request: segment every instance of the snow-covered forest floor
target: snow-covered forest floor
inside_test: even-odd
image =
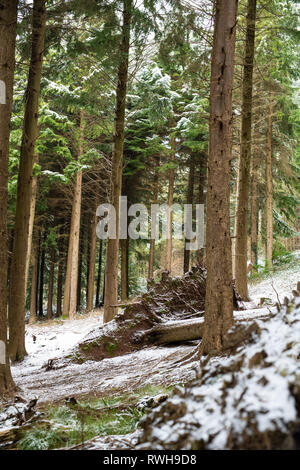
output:
[[[183,346],[149,347],[133,353],[118,357],[107,358],[101,361],[87,361],[82,364],[71,364],[61,369],[46,370],[44,366],[52,359],[63,356],[92,330],[102,324],[102,311],[98,310],[89,315],[78,316],[77,320],[57,320],[26,327],[26,342],[28,355],[22,363],[13,366],[13,375],[18,386],[22,388],[24,395],[31,396],[37,396],[39,403],[58,401],[67,397],[85,395],[106,396],[115,393],[124,393],[143,386],[159,384],[166,385],[186,382],[195,376],[195,363],[170,368],[170,364],[184,357],[193,348],[195,343]],[[280,267],[262,280],[253,282],[250,286],[251,302],[246,304],[247,311],[236,313],[239,317],[254,317],[275,310],[270,304],[259,308],[260,299],[271,299],[273,306],[278,300],[282,302],[285,296],[292,297],[292,292],[300,278],[299,262],[300,258],[300,253],[296,253],[293,262],[286,266]]]

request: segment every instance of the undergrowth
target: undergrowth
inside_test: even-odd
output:
[[[41,419],[35,424],[34,428],[24,431],[22,438],[18,441],[17,448],[21,450],[47,450],[74,446],[82,443],[96,436],[119,435],[127,434],[133,432],[137,427],[140,420],[145,415],[145,410],[137,409],[135,405],[142,398],[146,396],[152,396],[160,394],[170,394],[173,387],[151,386],[147,386],[128,393],[117,396],[111,396],[102,398],[82,399],[61,405],[49,405],[45,410]]]

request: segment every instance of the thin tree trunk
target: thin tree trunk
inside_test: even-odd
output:
[[[18,0],[0,0],[0,80],[4,83],[5,89],[5,97],[0,104],[0,348],[1,352],[5,354],[5,357],[0,356],[0,398],[9,395],[14,392],[14,385],[11,374],[8,354],[6,354],[7,348],[7,282],[8,268],[7,245],[7,214],[8,192],[8,162],[9,148],[10,126],[12,106],[14,72],[15,64],[15,50]]]
[[[171,138],[171,151],[170,162],[172,166],[169,171],[169,177],[168,200],[168,211],[167,234],[166,246],[165,265],[165,269],[171,273],[172,267],[172,227],[173,217],[172,210],[173,200],[174,186],[175,174],[175,170],[173,166],[175,159],[175,146],[176,144],[174,135]]]
[[[84,252],[85,252],[86,266],[86,304],[87,306],[89,291],[89,281],[90,261],[90,254],[91,234],[89,218],[90,217],[87,217],[87,224],[86,229],[85,244],[86,244]]]
[[[32,192],[30,206],[29,226],[28,233],[28,244],[26,260],[25,277],[25,295],[26,297],[26,293],[28,281],[29,268],[30,264],[32,244],[33,231],[35,215],[35,211],[37,191],[38,182],[37,175],[32,176]],[[34,164],[39,162],[38,161],[38,155],[35,155],[34,160]]]
[[[190,157],[189,174],[188,186],[187,195],[187,199],[186,203],[190,205],[194,204],[193,203],[194,191],[194,181],[195,165],[195,161],[193,157],[193,156]],[[186,249],[187,240],[185,240],[184,255],[184,270],[183,268],[184,273],[185,273],[189,271],[190,261],[190,250]]]
[[[205,189],[207,185],[207,155],[204,153],[202,153],[200,161],[199,175],[198,186],[198,204],[204,205],[205,207],[206,198]],[[204,247],[197,250],[197,262],[200,266],[201,265],[205,264],[205,257],[204,255],[205,251]]]
[[[255,34],[256,12],[256,0],[248,0],[246,34],[244,65],[243,76],[242,105],[241,139],[238,177],[237,196],[237,202],[235,224],[234,263],[234,274],[237,291],[244,300],[249,300],[248,292],[247,275],[248,271],[247,266],[248,216],[249,198],[249,185],[251,153],[252,121],[252,106],[253,84],[253,68],[255,49]]]
[[[87,311],[91,311],[93,308],[94,289],[95,281],[95,272],[96,254],[96,250],[97,234],[96,236],[97,220],[96,209],[98,205],[97,201],[94,212],[91,229],[91,237],[90,252],[89,265],[88,288]]]
[[[129,240],[127,239],[122,239],[121,241],[120,239],[121,257],[121,300],[125,302],[128,298],[129,278],[129,270],[128,272],[129,266]]]
[[[104,323],[113,319],[117,312],[116,306],[118,299],[118,265],[119,243],[119,198],[121,194],[122,182],[122,167],[123,157],[124,135],[125,113],[128,75],[128,63],[130,43],[130,34],[132,10],[132,0],[123,0],[123,14],[122,37],[120,49],[121,60],[118,70],[118,81],[116,95],[115,126],[112,161],[111,190],[111,200],[116,212],[116,239],[108,238],[106,248],[105,284],[104,315]]]
[[[97,281],[96,286],[96,293],[95,308],[99,308],[100,304],[100,296],[101,280],[102,260],[102,256],[103,242],[101,239],[99,245],[98,265]]]
[[[267,236],[266,263],[268,267],[272,266],[273,256],[273,186],[272,163],[272,136],[274,101],[274,92],[271,91],[269,97],[269,109],[268,120],[267,143],[266,173],[266,187],[267,191],[266,202],[266,226]]]
[[[62,315],[62,306],[63,284],[63,261],[62,261],[64,254],[64,245],[62,235],[62,233],[60,233],[60,237],[61,237],[58,242],[58,261],[57,282],[57,291],[56,293],[57,299],[56,316],[59,317]]]
[[[53,310],[52,306],[53,304],[53,295],[54,277],[55,261],[56,255],[54,246],[51,247],[50,266],[49,277],[48,290],[48,294],[47,313],[47,317],[49,321],[53,316]]]
[[[79,311],[81,310],[82,292],[82,272],[83,256],[85,240],[85,228],[84,221],[82,221],[81,228],[81,234],[79,238],[79,249],[78,270],[77,291],[77,299],[76,301],[77,305],[76,310]]]
[[[252,170],[251,195],[251,261],[252,265],[257,265],[258,261],[258,178],[259,160],[259,156],[258,151],[256,148],[253,153]]]
[[[16,211],[14,245],[12,258],[8,314],[9,322],[9,354],[13,361],[22,360],[26,354],[25,343],[25,304],[26,260],[28,248],[28,240],[31,198],[32,192],[32,172],[34,160],[35,143],[38,135],[38,113],[44,44],[46,17],[45,0],[34,0],[33,11],[32,50],[26,94],[26,99],[19,168]]]
[[[74,187],[70,233],[69,242],[67,268],[64,293],[63,312],[64,315],[68,315],[72,318],[76,316],[77,298],[78,266],[79,248],[80,223],[82,186],[82,173],[81,171],[76,174],[76,181]],[[81,110],[80,115],[80,133],[79,156],[83,154],[84,126],[83,113]]]
[[[34,236],[33,244],[32,257],[31,255],[32,261],[32,271],[31,282],[30,305],[30,317],[29,321],[31,324],[37,321],[37,298],[38,276],[38,265],[39,261],[38,250],[38,240],[39,236],[37,233],[36,239]]]
[[[158,204],[159,188],[159,173],[160,161],[160,157],[158,154],[155,158],[154,180],[153,197],[152,204]],[[153,278],[154,265],[155,251],[155,238],[151,237],[150,242],[149,258],[148,273],[148,280],[152,280]],[[151,220],[154,227],[156,227],[156,217],[155,215],[155,220]]]
[[[40,249],[40,266],[39,287],[39,316],[43,318],[43,310],[44,290],[44,280],[45,260],[45,251],[46,251],[45,247],[45,243],[47,236],[45,231],[44,234],[43,239],[41,236],[41,241],[42,241]]]
[[[232,266],[230,222],[230,173],[232,154],[232,92],[234,65],[235,36],[238,0],[217,0],[215,8],[215,19],[211,74],[210,105],[210,130],[208,172],[207,206],[206,241],[206,256],[207,272],[205,318],[204,334],[199,353],[207,353],[221,350],[226,334],[233,324]]]

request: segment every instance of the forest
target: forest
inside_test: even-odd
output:
[[[300,1],[287,0],[0,0],[0,450],[92,450],[126,452],[135,467],[140,452],[175,451],[180,464],[183,450],[192,465],[200,450],[300,450]]]

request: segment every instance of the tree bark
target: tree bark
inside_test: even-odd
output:
[[[118,265],[119,243],[119,198],[121,194],[122,182],[122,167],[123,157],[124,135],[125,113],[127,88],[128,74],[128,63],[130,43],[130,34],[132,10],[132,0],[123,0],[123,13],[122,36],[120,50],[121,61],[118,68],[118,81],[116,95],[115,126],[113,146],[111,183],[111,202],[115,209],[116,213],[116,239],[107,238],[106,251],[105,282],[104,311],[104,323],[112,320],[118,310],[115,306],[118,302]]]
[[[58,266],[57,277],[56,306],[56,316],[59,317],[62,315],[62,305],[63,285],[63,268],[64,264],[63,260],[64,256],[64,242],[62,230],[61,229],[58,244]]]
[[[79,249],[80,222],[81,208],[82,184],[82,172],[80,171],[76,174],[76,179],[74,187],[74,194],[73,198],[71,222],[69,241],[68,255],[67,268],[64,293],[63,312],[64,315],[68,315],[70,318],[74,318],[76,314],[77,300],[78,265]],[[83,113],[81,110],[80,115],[80,133],[79,152],[79,156],[83,154],[84,128]]]
[[[194,180],[195,166],[195,162],[193,156],[190,157],[189,168],[189,177],[188,181],[187,198],[186,203],[189,204],[193,204],[194,188]],[[190,250],[186,249],[187,240],[185,240],[184,253],[184,270],[183,268],[184,273],[188,272],[189,271],[190,261]]]
[[[7,245],[7,214],[8,192],[8,165],[9,147],[10,127],[13,93],[13,86],[15,62],[15,50],[18,0],[0,0],[0,79],[5,85],[5,98],[0,104],[0,348],[5,349],[5,358],[0,358],[0,397],[4,397],[10,395],[14,390],[14,384],[12,379],[7,351],[7,284],[8,268]]]
[[[176,143],[174,135],[171,138],[171,149],[170,162],[172,166],[169,171],[169,177],[168,200],[168,206],[169,210],[168,210],[167,233],[166,248],[165,261],[165,269],[171,273],[172,267],[172,227],[173,217],[172,210],[173,200],[174,186],[175,174],[175,170],[173,166],[175,159],[175,147]]]
[[[48,290],[48,294],[47,313],[47,317],[49,321],[53,316],[53,310],[52,306],[53,304],[53,294],[54,278],[55,258],[56,258],[55,247],[53,246],[51,247],[50,266],[49,277]]]
[[[128,250],[129,246],[128,239],[121,239],[120,241],[121,255],[121,301],[126,301],[128,297]]]
[[[22,360],[26,354],[25,343],[25,304],[26,260],[28,249],[28,238],[31,200],[32,194],[32,173],[35,151],[35,144],[38,134],[38,111],[40,91],[46,22],[45,0],[34,0],[33,9],[32,34],[32,47],[27,88],[22,139],[20,157],[20,164],[18,178],[17,199],[16,210],[14,244],[11,269],[8,316],[9,320],[9,353],[12,360],[17,361]]]
[[[102,260],[102,256],[103,242],[101,239],[99,245],[98,265],[97,281],[96,288],[96,293],[95,308],[99,308],[100,304],[100,296],[101,280]]]
[[[45,260],[45,243],[47,236],[45,230],[43,237],[41,237],[40,256],[40,261],[39,282],[39,316],[43,318],[43,312],[44,312],[43,308],[44,294],[44,280]]]
[[[95,274],[96,252],[96,247],[97,237],[96,233],[97,223],[97,219],[96,210],[98,206],[98,202],[97,201],[94,213],[91,228],[91,235],[90,254],[89,265],[88,288],[87,311],[91,311],[93,308],[94,289],[95,281]]]
[[[25,278],[25,297],[26,295],[27,287],[29,270],[31,255],[32,243],[33,231],[35,215],[35,211],[37,191],[38,182],[37,175],[32,176],[32,190],[30,206],[29,226],[28,231],[28,246],[26,259]],[[35,155],[34,160],[34,164],[39,162],[38,161],[38,155]]]
[[[237,193],[237,202],[235,224],[234,263],[234,273],[236,288],[243,300],[249,300],[247,278],[248,268],[247,270],[248,222],[249,192],[250,162],[251,158],[252,120],[253,71],[253,67],[255,51],[255,34],[256,12],[256,0],[248,0],[245,46],[244,66],[243,70],[242,109],[241,136],[239,165]]]
[[[32,261],[32,269],[31,282],[30,305],[30,318],[29,320],[30,324],[36,322],[37,316],[37,298],[38,276],[38,266],[39,262],[38,249],[38,239],[39,235],[37,233],[36,239],[34,236],[33,244],[32,257],[31,255]]]
[[[269,99],[268,128],[267,133],[267,146],[266,169],[266,188],[267,192],[266,199],[266,224],[267,238],[266,261],[266,265],[270,267],[272,266],[273,258],[273,185],[272,162],[272,136],[274,104],[274,92],[270,90]]]
[[[207,185],[207,155],[204,153],[202,153],[200,161],[199,173],[198,188],[198,204],[201,204],[205,206],[206,198],[205,189]],[[197,262],[200,266],[205,264],[205,257],[204,255],[205,251],[204,247],[197,250]]]
[[[251,195],[251,261],[252,265],[257,265],[258,261],[258,178],[259,160],[259,156],[258,151],[256,148],[253,153],[252,170]]]
[[[201,346],[200,353],[207,353],[221,350],[226,333],[233,325],[232,267],[230,220],[230,173],[232,154],[232,92],[234,64],[236,19],[238,0],[217,0],[215,8],[215,19],[211,74],[210,105],[210,130],[208,172],[207,206],[206,242],[207,275],[204,334]]]

